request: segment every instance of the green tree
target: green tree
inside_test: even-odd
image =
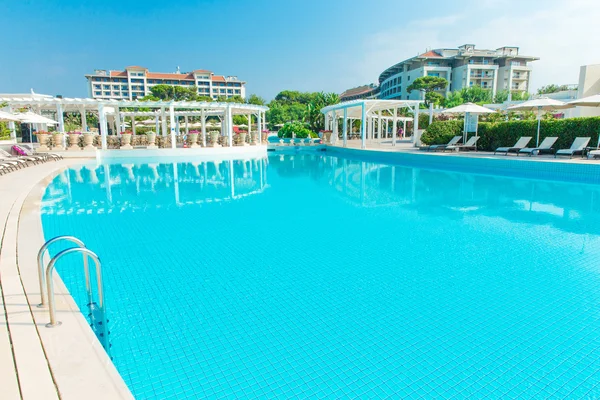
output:
[[[445,98],[442,94],[435,92],[429,92],[425,93],[425,100],[426,104],[434,104],[434,106],[438,106],[442,104],[443,104]]]
[[[247,98],[246,103],[256,105],[265,105],[265,100],[261,97],[255,94],[252,94]]]
[[[563,85],[549,84],[538,89],[537,94],[540,95],[554,93],[561,91],[565,91],[570,89],[568,85]],[[576,88],[573,89],[576,90]]]
[[[461,91],[453,91],[448,94],[444,102],[444,107],[446,108],[450,108],[458,106],[465,103],[465,101],[462,96]]]
[[[448,81],[444,78],[432,76],[424,76],[415,79],[412,84],[407,87],[407,92],[410,93],[414,90],[418,90],[424,92],[425,96],[425,106],[429,108],[430,100],[439,102],[439,98],[435,96],[428,95],[428,94],[436,91],[445,89],[448,85]]]
[[[321,92],[315,94],[307,106],[305,113],[304,120],[308,125],[310,129],[316,132],[324,128],[324,114],[321,113],[321,109],[330,105],[339,103],[341,98],[335,93],[327,93]]]
[[[150,89],[153,96],[161,100],[190,101],[196,101],[198,97],[195,87],[187,87],[168,85],[164,84],[160,84],[154,86]]]
[[[465,88],[461,89],[461,96],[465,102],[478,103],[492,103],[492,91],[489,89],[485,89],[479,86],[471,86],[473,87]]]

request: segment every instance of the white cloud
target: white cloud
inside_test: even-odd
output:
[[[541,59],[532,63],[533,70],[531,86],[532,90],[549,83],[564,84],[578,82],[579,69],[581,65],[600,63],[600,49],[597,44],[600,37],[600,3],[596,0],[547,1],[526,3],[518,0],[485,0],[459,6],[461,13],[454,15],[433,15],[429,19],[412,21],[403,26],[384,29],[365,38],[361,46],[362,60],[346,66],[347,87],[377,80],[378,75],[387,67],[423,52],[429,48],[453,48],[466,43],[474,43],[479,48],[496,48],[504,46],[519,46],[521,54],[537,56]]]

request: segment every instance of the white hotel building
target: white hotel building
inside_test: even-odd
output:
[[[439,92],[445,95],[449,92],[459,90],[466,87],[477,86],[491,90],[494,96],[498,90],[509,90],[513,92],[519,92],[528,91],[531,74],[531,68],[528,63],[540,59],[536,57],[519,55],[519,47],[502,47],[495,50],[488,50],[476,49],[474,44],[466,44],[456,49],[435,49],[398,63],[385,70],[379,77],[380,91],[380,98],[385,99],[419,100],[423,94],[419,90],[408,93],[406,89],[416,78],[426,76],[433,76],[445,78],[449,83],[448,88]]]
[[[85,75],[88,82],[88,94],[90,98],[99,99],[133,100],[151,94],[150,89],[156,85],[163,84],[195,88],[199,95],[209,96],[215,99],[220,96],[230,97],[235,96],[246,97],[245,86],[246,82],[238,80],[236,76],[221,76],[207,70],[197,70],[187,73],[159,73],[149,72],[147,68],[136,66],[130,66],[121,71],[95,70],[94,74]]]

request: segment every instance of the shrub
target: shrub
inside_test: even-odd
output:
[[[463,120],[450,120],[448,121],[433,121],[431,125],[428,126],[426,131],[422,134],[421,139],[423,143],[428,145],[437,144],[442,144],[446,143],[454,136],[462,135],[463,129]]]
[[[283,138],[292,138],[293,134],[295,134],[295,137],[298,138],[318,137],[318,135],[307,128],[301,123],[297,122],[289,122],[284,124],[284,125],[278,132],[278,137]]]
[[[535,146],[537,131],[537,120],[523,120],[525,121],[487,122],[480,122],[478,128],[479,141],[478,146],[479,150],[492,151],[498,147],[511,146],[522,136],[532,136],[529,147]],[[591,117],[587,118],[578,118],[542,120],[540,130],[540,142],[546,137],[559,137],[553,148],[557,149],[570,147],[575,137],[591,137],[590,144],[596,145],[600,131],[600,117]],[[426,144],[440,144],[447,143],[453,136],[462,134],[463,126],[463,121],[455,120],[451,121],[434,121],[420,139]]]

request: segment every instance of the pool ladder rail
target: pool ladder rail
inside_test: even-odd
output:
[[[98,338],[108,355],[110,356],[110,348],[108,322],[104,297],[101,262],[98,256],[86,247],[84,243],[79,239],[73,236],[58,236],[47,241],[40,249],[37,257],[41,302],[38,307],[48,307],[50,318],[50,323],[46,324],[47,328],[59,327],[62,323],[56,319],[56,310],[52,274],[55,268],[56,263],[64,256],[72,253],[82,253],[88,301],[87,305],[89,310],[88,316],[91,328]],[[60,241],[67,241],[75,244],[76,246],[61,251],[52,258],[44,271],[43,257],[50,245]],[[98,298],[98,303],[94,302],[88,262],[89,257],[94,261],[96,274],[96,283]]]

